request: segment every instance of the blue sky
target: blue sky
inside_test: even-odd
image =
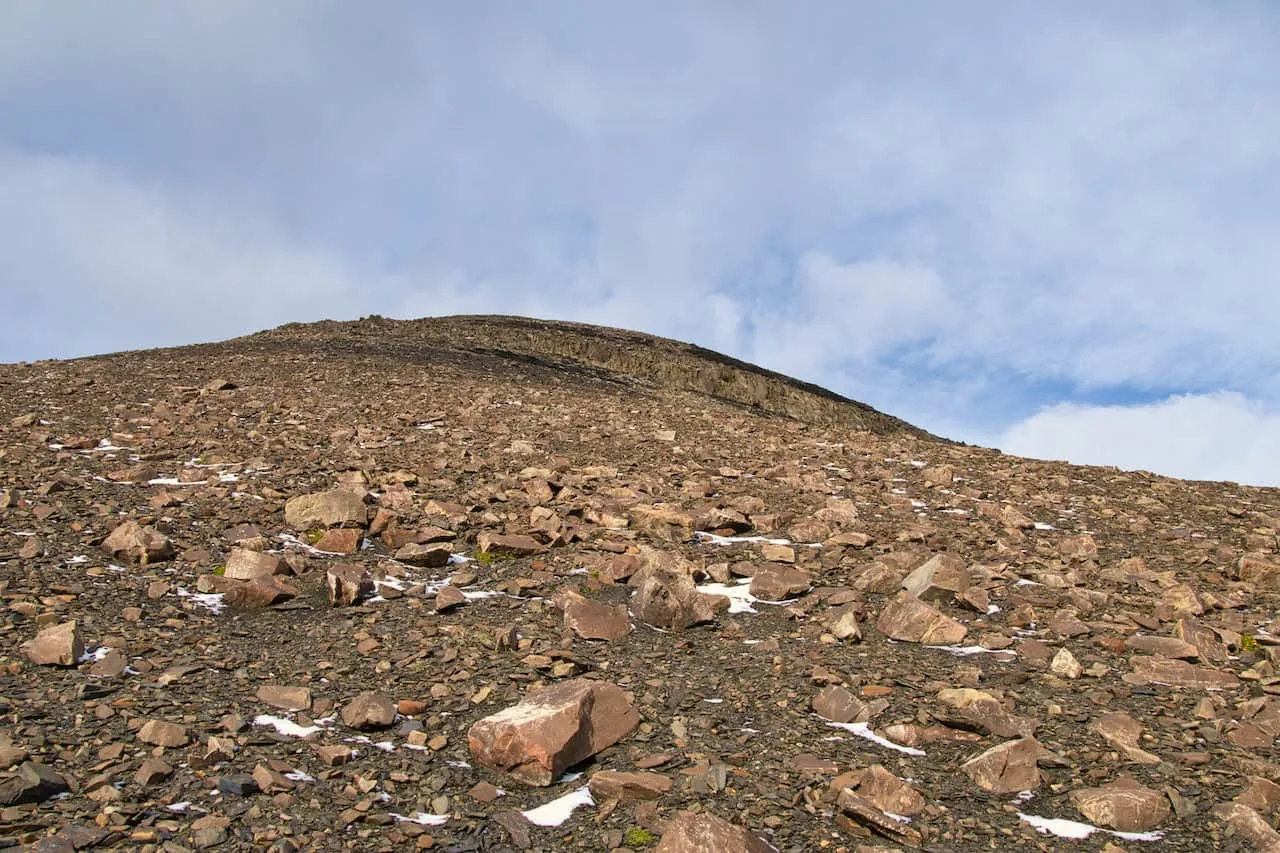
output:
[[[420,2],[356,4],[324,0],[53,3],[18,0],[0,6],[0,287],[0,361],[32,360],[220,339],[298,320],[506,312],[630,327],[695,342],[826,386],[951,437],[1023,454],[1278,486],[1280,482],[1280,9],[1270,2],[817,2]]]

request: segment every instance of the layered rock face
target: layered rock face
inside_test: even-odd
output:
[[[0,840],[37,849],[402,850],[986,850],[1160,843],[1178,849],[1270,849],[1279,846],[1280,766],[1272,752],[1280,727],[1280,491],[1020,459],[946,442],[855,402],[690,346],[627,332],[510,317],[294,325],[221,344],[0,367],[0,624],[9,640],[0,658]]]

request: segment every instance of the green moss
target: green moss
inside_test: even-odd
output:
[[[492,565],[496,563],[507,562],[516,559],[514,554],[499,549],[495,549],[490,551],[475,551],[472,556],[475,560],[486,565]]]
[[[226,564],[221,564],[212,569],[212,574],[219,576],[225,576]]]
[[[307,533],[307,543],[313,546],[325,535],[326,531],[322,530],[314,530]]]
[[[655,834],[641,827],[630,827],[625,831],[623,839],[625,845],[629,847],[637,847],[649,844],[657,840]]]
[[[1255,637],[1250,634],[1244,634],[1242,637],[1240,647],[1241,651],[1246,652],[1253,652],[1259,650],[1259,645]]]

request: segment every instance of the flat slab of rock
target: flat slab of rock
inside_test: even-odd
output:
[[[259,577],[292,574],[292,570],[286,561],[277,555],[240,548],[233,548],[228,556],[223,573],[224,578],[239,580],[251,580]]]
[[[884,607],[876,624],[881,632],[893,639],[930,645],[953,645],[963,640],[968,630],[963,624],[916,598],[904,590],[892,601]]]
[[[1183,688],[1222,689],[1239,687],[1239,680],[1234,674],[1192,664],[1185,661],[1153,656],[1136,656],[1131,659],[1132,672],[1121,677],[1125,682],[1136,685],[1157,684]]]
[[[555,603],[562,610],[564,625],[583,639],[610,640],[618,639],[626,635],[632,630],[627,608],[622,605],[613,606],[589,599],[572,590],[564,590],[556,597]]]
[[[225,588],[224,599],[229,605],[251,609],[261,608],[294,598],[298,595],[298,589],[291,584],[274,575],[261,575],[245,581],[230,581],[231,585]]]
[[[53,666],[75,666],[84,654],[84,647],[76,620],[45,627],[37,633],[36,637],[23,644],[22,649],[30,661],[38,665]]]
[[[297,530],[312,530],[353,524],[363,526],[367,521],[367,509],[361,494],[343,488],[295,496],[287,501],[285,507],[285,522]]]
[[[868,706],[848,689],[838,685],[828,685],[811,700],[814,711],[824,718],[839,723],[847,723],[864,720],[858,719],[868,712]]]
[[[1086,819],[1098,825],[1124,832],[1145,832],[1154,828],[1167,819],[1171,813],[1170,802],[1164,794],[1144,786],[1130,777],[1123,776],[1103,787],[1079,789],[1071,792],[1069,796],[1075,806]]]
[[[1041,783],[1041,774],[1036,761],[1046,752],[1034,737],[1026,737],[1021,739],[997,745],[970,759],[961,766],[961,770],[979,787],[986,791],[997,794],[1006,794],[1037,790]]]
[[[393,555],[396,560],[407,564],[425,568],[438,568],[443,567],[449,563],[452,552],[452,548],[447,544],[422,544],[411,542],[397,549]]]
[[[601,771],[591,775],[588,784],[589,791],[597,800],[616,799],[624,801],[647,800],[657,799],[670,790],[673,784],[670,778],[660,773],[641,771],[633,772]]]
[[[525,556],[544,552],[546,548],[542,544],[532,537],[527,535],[505,535],[486,531],[479,534],[477,538],[477,547],[480,552],[485,553],[501,552],[517,556]]]
[[[1161,758],[1143,750],[1138,746],[1144,727],[1126,712],[1116,712],[1100,716],[1090,727],[1123,754],[1127,760],[1144,765],[1160,764]]]
[[[838,796],[837,805],[844,816],[874,833],[910,848],[918,848],[923,840],[920,832],[911,827],[909,823],[891,816],[868,798],[846,787]]]
[[[776,853],[777,848],[743,827],[737,826],[709,812],[694,813],[681,811],[667,823],[660,842],[654,849],[655,853],[707,853],[711,850],[738,853]]]
[[[812,584],[812,576],[807,571],[776,563],[760,566],[752,576],[749,589],[751,595],[765,601],[780,601],[792,596],[801,594],[808,591]]]
[[[480,765],[504,772],[530,785],[547,786],[567,769],[619,741],[639,725],[639,714],[617,685],[585,679],[572,679],[529,694],[518,704],[476,722],[468,732],[468,743],[473,756]]]
[[[359,730],[368,730],[386,728],[394,724],[396,713],[396,704],[390,697],[374,692],[366,692],[357,696],[344,706],[341,712],[342,722],[349,727]]]
[[[47,765],[31,761],[24,761],[15,775],[0,782],[0,805],[12,805],[41,802],[68,791],[70,787],[66,779]]]
[[[176,747],[185,746],[190,740],[190,731],[186,726],[178,724],[155,720],[149,720],[140,727],[137,736],[142,742],[163,747]]]
[[[292,711],[310,710],[312,702],[312,696],[309,688],[301,686],[290,686],[267,684],[259,687],[256,693],[257,698],[264,703],[276,708]]]
[[[914,597],[927,602],[946,602],[952,600],[957,594],[966,590],[971,585],[971,578],[965,561],[952,554],[943,553],[935,555],[909,574],[902,582],[903,588]]]
[[[176,552],[168,538],[154,528],[140,525],[135,521],[130,520],[118,525],[101,544],[101,549],[116,558],[144,565],[168,560],[174,557]]]

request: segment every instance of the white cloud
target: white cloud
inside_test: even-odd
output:
[[[1150,404],[1130,406],[1089,406],[1069,404],[1054,405],[1009,428],[997,443],[1006,452],[1029,457],[1064,459],[1080,464],[1107,465],[1193,479],[1232,481],[1252,485],[1280,485],[1280,411],[1273,411],[1237,392],[1224,392],[1198,395],[1178,395]]]

